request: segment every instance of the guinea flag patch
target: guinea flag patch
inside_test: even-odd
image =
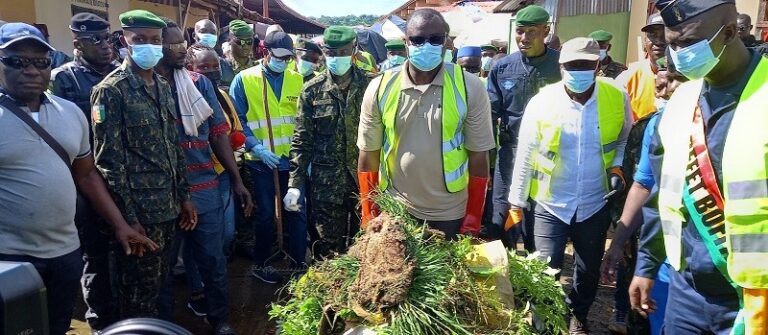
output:
[[[97,124],[103,122],[105,118],[105,109],[103,105],[94,105],[92,108],[92,122]]]

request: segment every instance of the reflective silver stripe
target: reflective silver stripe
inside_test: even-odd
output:
[[[271,123],[272,127],[273,127],[285,124],[295,124],[295,118],[291,117],[284,116],[282,117],[275,117],[271,119]],[[257,129],[268,128],[269,125],[266,120],[258,120],[256,121],[252,121],[248,122],[248,126],[252,129]]]
[[[291,137],[278,137],[280,138],[275,138],[273,139],[274,143],[275,146],[286,145],[290,145],[292,140]],[[269,143],[268,139],[264,139],[266,140],[263,140],[265,145],[268,145]],[[270,148],[273,149],[274,151],[274,148]]]
[[[768,252],[768,234],[730,234],[729,237],[731,241],[732,252],[739,253],[763,253]]]
[[[728,200],[738,200],[760,198],[768,198],[768,180],[753,180],[749,181],[728,182]]]
[[[540,154],[550,160],[554,160],[557,154],[554,152],[543,148],[539,150],[539,152]]]
[[[618,145],[618,141],[614,141],[603,145],[603,153],[607,153],[616,149]]]
[[[532,172],[532,178],[542,181],[545,181],[549,176],[549,175],[541,171],[534,169]]]
[[[390,94],[395,81],[399,79],[399,75],[400,71],[396,70],[391,72],[391,76],[386,84],[384,91],[379,102],[379,111],[382,115],[384,112],[386,103]]]
[[[467,112],[467,108],[466,101],[462,97],[461,93],[457,85],[456,80],[454,69],[453,67],[457,65],[446,66],[444,70],[448,73],[452,81],[452,85],[454,90],[454,94],[456,99],[459,116],[459,125],[456,129],[460,129],[464,128],[461,125],[465,118]]]
[[[449,172],[445,174],[446,182],[449,183],[453,182],[459,179],[464,175],[466,170],[468,166],[468,160],[467,160],[457,169],[453,171]]]
[[[458,132],[454,137],[454,138],[448,141],[442,143],[442,151],[443,153],[447,153],[454,150],[459,148],[464,142],[464,136],[462,132]]]

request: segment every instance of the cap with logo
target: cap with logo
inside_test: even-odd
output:
[[[543,7],[536,5],[530,5],[518,11],[516,15],[516,26],[530,26],[535,25],[544,24],[548,23],[550,16],[548,12]]]
[[[55,50],[45,39],[42,33],[35,27],[25,23],[17,22],[11,22],[0,26],[0,49],[5,49],[19,42],[26,40],[31,40],[37,42],[48,50],[53,51]]]
[[[659,11],[665,25],[669,27],[673,27],[707,11],[718,6],[728,4],[735,4],[735,0],[658,0],[655,5]]]
[[[354,41],[357,36],[355,32],[351,27],[343,26],[330,26],[325,29],[323,38],[325,47],[330,49],[334,49],[343,47]]]
[[[600,48],[598,43],[594,39],[585,37],[577,37],[564,43],[560,52],[560,64],[570,63],[569,62],[582,60],[587,61],[597,61],[600,57]]]
[[[161,29],[166,27],[166,23],[159,17],[151,12],[144,10],[131,10],[120,15],[119,18],[122,27],[127,29],[134,28],[142,28]]]
[[[269,50],[275,57],[281,58],[295,55],[294,54],[293,47],[293,42],[291,38],[287,33],[280,31],[274,31],[267,35],[264,41],[265,48]]]
[[[71,18],[71,22],[69,28],[72,32],[77,33],[85,33],[102,32],[110,28],[110,23],[97,15],[92,13],[78,13]]]

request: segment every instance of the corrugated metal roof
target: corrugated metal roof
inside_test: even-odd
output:
[[[520,9],[528,5],[532,4],[536,4],[540,5],[544,3],[544,0],[505,0],[494,9],[494,13],[516,13]]]
[[[614,13],[629,12],[631,8],[631,4],[632,0],[560,0],[560,16],[573,16],[589,14],[601,15]]]

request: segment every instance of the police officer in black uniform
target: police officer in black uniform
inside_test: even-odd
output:
[[[488,75],[488,88],[493,118],[499,122],[499,147],[493,180],[493,226],[497,231],[489,234],[498,236],[505,224],[510,206],[508,200],[520,124],[526,104],[543,86],[560,81],[559,52],[545,46],[544,41],[549,33],[549,13],[543,8],[536,5],[530,5],[517,12],[515,32],[517,44],[520,50],[495,62]],[[518,226],[507,229],[503,241],[508,248],[515,248],[518,237],[522,232],[526,250],[534,250],[532,231],[532,226],[527,228]],[[524,220],[532,225],[533,220]]]
[[[72,17],[70,26],[73,36],[73,44],[77,52],[74,60],[63,65],[52,71],[50,89],[53,94],[73,102],[82,110],[89,122],[91,121],[91,109],[90,98],[92,88],[117,67],[112,61],[112,46],[110,42],[109,23],[97,15],[89,13],[79,13]],[[75,220],[83,249],[85,265],[82,280],[84,299],[88,307],[86,319],[93,330],[98,331],[117,321],[112,313],[116,310],[109,279],[109,244],[110,236],[105,225],[99,218],[86,199],[78,194],[76,216]],[[93,144],[93,134],[91,130],[90,139]]]

